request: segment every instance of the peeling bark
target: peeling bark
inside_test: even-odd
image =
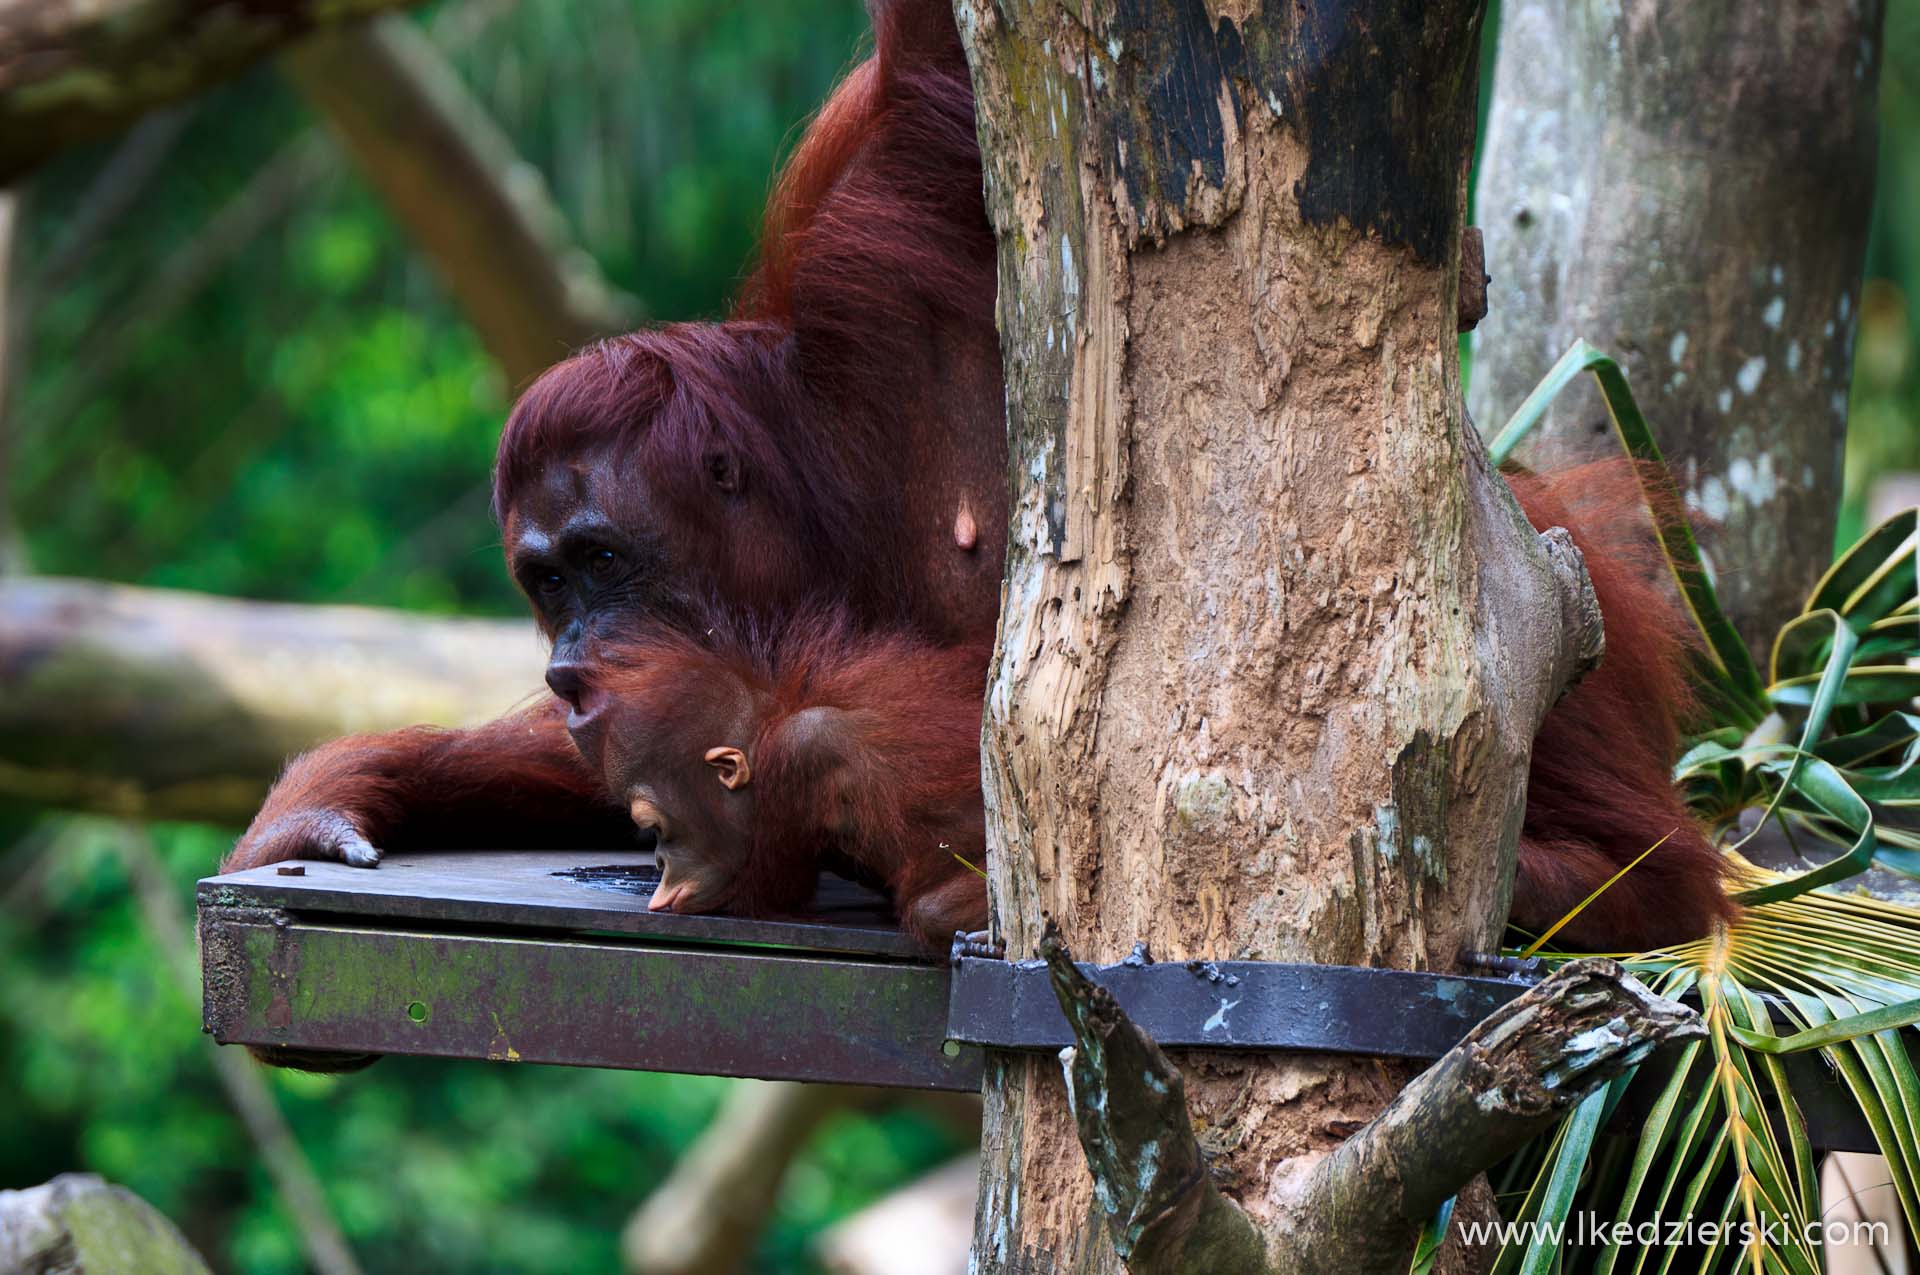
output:
[[[1501,7],[1500,51],[1477,200],[1492,274],[1489,316],[1476,332],[1471,407],[1480,426],[1495,431],[1577,336],[1619,358],[1693,509],[1715,523],[1702,536],[1723,605],[1762,663],[1780,624],[1796,611],[1831,556],[1862,268],[1874,182],[1883,0],[1825,0],[1780,8],[1631,0],[1608,6],[1549,0],[1510,0]],[[1597,393],[1585,384],[1561,397],[1520,459],[1538,468],[1617,452]]]
[[[195,94],[229,78],[283,46],[314,31],[408,4],[413,0],[240,0],[0,0],[0,186],[13,181],[61,149],[122,128],[147,110]]]
[[[1472,1],[1361,0],[1274,7],[1125,3],[1096,7],[964,0],[956,7],[974,68],[989,209],[1000,238],[1000,311],[1014,477],[1008,567],[983,745],[995,926],[1015,956],[1031,955],[1049,915],[1087,960],[1115,960],[1142,939],[1165,959],[1267,959],[1439,969],[1496,939],[1507,907],[1530,740],[1543,714],[1598,649],[1579,558],[1534,536],[1462,421],[1456,352],[1460,237],[1481,9]],[[1286,1207],[1274,1170],[1325,1155],[1342,1129],[1381,1110],[1411,1073],[1373,1060],[1209,1054],[1177,1058],[1215,1183],[1263,1229]],[[1026,1059],[991,1057],[975,1262],[980,1271],[1117,1271],[1057,1070]]]

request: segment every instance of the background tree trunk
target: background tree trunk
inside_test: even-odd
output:
[[[427,35],[402,15],[322,33],[288,51],[282,68],[312,105],[457,300],[502,372],[510,393],[582,344],[633,324],[639,308],[610,288],[591,257],[577,244],[539,174],[527,166]]]
[[[325,26],[349,22],[413,0],[288,0],[282,3],[237,5],[220,0],[5,0],[0,3],[0,184],[12,181],[60,149],[127,125],[148,109],[186,97],[233,76],[284,45]]]
[[[1504,0],[1478,203],[1492,278],[1487,319],[1477,328],[1470,405],[1480,427],[1495,431],[1574,338],[1583,337],[1620,359],[1693,508],[1717,524],[1702,536],[1722,601],[1763,666],[1774,635],[1831,559],[1863,259],[1874,185],[1882,0],[1823,0],[1781,8],[1636,0],[1608,6],[1552,0]],[[1544,468],[1616,451],[1597,392],[1585,384],[1561,397],[1519,459]]]
[[[9,475],[13,472],[12,465],[15,420],[12,409],[20,376],[20,289],[18,275],[18,245],[23,197],[18,190],[0,189],[0,577],[26,569],[25,547],[13,511]]]
[[[983,741],[995,923],[1012,956],[1030,956],[1049,914],[1083,960],[1116,960],[1142,939],[1160,960],[1228,957],[1437,968],[1495,940],[1506,910],[1530,735],[1564,683],[1593,653],[1566,609],[1585,586],[1577,561],[1544,553],[1462,420],[1455,338],[1458,256],[1480,24],[1478,0],[1372,0],[1221,16],[1199,2],[1098,7],[1089,26],[1074,5],[961,0],[957,9],[974,68],[990,212],[997,228],[1014,493],[1006,592]],[[1263,1226],[1283,1225],[1306,1166],[1394,1095],[1411,1071],[1367,1059],[1186,1055],[1187,1098],[1221,1188]],[[1098,1215],[1055,1060],[1002,1056],[990,1060],[975,1257],[980,1271],[1119,1270]]]

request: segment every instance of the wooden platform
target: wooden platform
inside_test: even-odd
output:
[[[220,1042],[343,1054],[418,1055],[963,1091],[978,1090],[982,1049],[948,1037],[1050,1052],[1069,1040],[1040,968],[968,959],[956,970],[901,935],[882,898],[854,884],[826,876],[804,919],[765,920],[652,913],[646,907],[658,874],[650,852],[452,851],[392,856],[375,870],[304,861],[205,879],[198,886],[206,1029]],[[1417,994],[1394,994],[1398,972],[1222,965],[1159,966],[1153,978],[1126,964],[1088,969],[1170,1047],[1349,1050],[1415,1058],[1436,1056],[1514,988],[1488,1002],[1448,991],[1444,1024]],[[1817,1147],[1871,1151],[1871,1131],[1818,1057],[1798,1056],[1784,1061]],[[1211,997],[1182,987],[1230,977],[1242,973],[1229,1033]],[[1665,1069],[1653,1065],[1634,1086],[1618,1120],[1630,1124],[1656,1093]],[[1377,980],[1336,996],[1342,979]],[[1451,978],[1442,983],[1477,986],[1490,980]]]
[[[650,852],[574,852],[495,851],[394,855],[372,870],[318,862],[270,866],[203,880],[198,890],[207,1029],[217,1041],[352,1054],[411,1054],[956,1090],[978,1089],[979,1051],[945,1044],[948,970],[899,933],[880,896],[827,876],[804,921],[651,913],[646,904],[658,875]]]

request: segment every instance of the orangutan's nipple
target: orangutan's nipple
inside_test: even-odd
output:
[[[976,546],[978,538],[978,529],[968,501],[963,498],[956,514],[953,530],[955,544],[964,551],[972,551]]]

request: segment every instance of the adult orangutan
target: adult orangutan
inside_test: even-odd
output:
[[[839,86],[807,131],[772,195],[759,261],[730,320],[653,328],[597,344],[550,370],[520,398],[502,434],[494,495],[510,567],[553,645],[547,677],[554,699],[475,731],[415,730],[335,741],[295,761],[227,862],[229,870],[305,855],[373,866],[384,850],[439,845],[632,844],[630,791],[609,789],[596,725],[612,704],[607,679],[593,675],[604,643],[641,629],[698,634],[709,601],[775,623],[808,608],[831,608],[837,633],[897,635],[914,650],[990,645],[996,622],[1008,506],[994,243],[984,212],[969,74],[946,0],[872,0],[876,52]],[[1514,488],[1535,526],[1565,525],[1585,554],[1606,622],[1606,659],[1553,710],[1535,743],[1513,916],[1530,927],[1545,926],[1664,835],[1669,840],[1586,911],[1566,936],[1589,945],[1630,948],[1694,936],[1728,913],[1720,858],[1690,819],[1667,777],[1683,698],[1683,625],[1634,557],[1645,523],[1628,469],[1623,466],[1571,476],[1517,478]],[[910,679],[889,683],[893,719],[950,715],[951,682],[925,687]],[[794,888],[749,879],[735,895],[765,909],[795,906]],[[915,886],[896,883],[896,908],[916,916]],[[818,803],[785,793],[768,808],[818,809]]]

